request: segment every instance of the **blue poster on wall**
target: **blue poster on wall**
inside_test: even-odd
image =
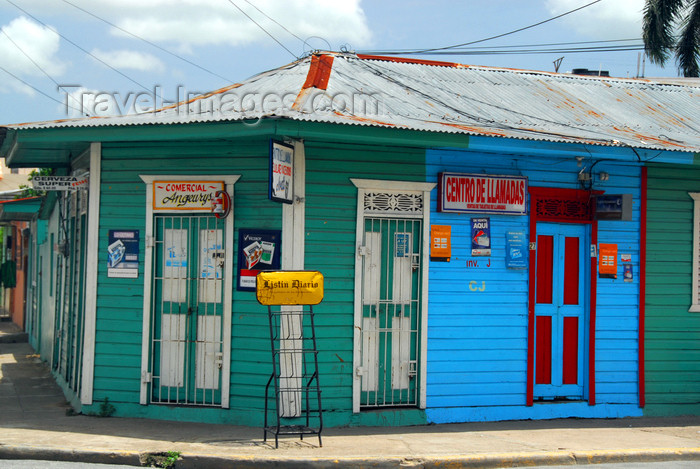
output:
[[[525,232],[519,231],[506,231],[506,267],[510,269],[526,269],[528,266],[528,243]]]
[[[138,278],[139,254],[139,230],[109,230],[108,235],[108,247],[107,252],[108,256],[108,277],[115,278]]]
[[[239,229],[238,250],[238,269],[239,273],[238,280],[237,289],[241,291],[255,291],[256,287],[256,276],[261,271],[266,271],[279,270],[281,266],[281,230],[249,229]]]
[[[491,256],[491,246],[490,223],[490,218],[471,218],[471,256]]]

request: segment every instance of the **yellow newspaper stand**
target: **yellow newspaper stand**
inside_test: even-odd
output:
[[[321,447],[322,415],[321,394],[319,382],[318,363],[313,306],[320,303],[323,298],[323,274],[315,271],[279,271],[259,273],[256,278],[256,297],[261,304],[268,306],[273,370],[265,390],[264,442],[269,434],[275,435],[275,445],[277,449],[279,435],[298,435],[302,439],[307,434],[317,435]],[[272,384],[274,384],[274,398],[276,418],[276,425],[268,423]]]

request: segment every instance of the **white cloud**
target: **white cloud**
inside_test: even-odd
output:
[[[57,58],[60,36],[52,29],[41,25],[24,17],[19,17],[2,26],[0,36],[0,65],[9,72],[21,78],[36,76],[45,76],[44,72],[54,79],[65,71],[65,65]],[[6,87],[13,90],[33,95],[33,90],[13,79],[3,80]]]
[[[564,22],[574,29],[582,37],[601,40],[614,39],[640,38],[642,26],[642,12],[644,5],[644,0],[605,0],[568,15],[558,20]],[[558,15],[590,3],[583,0],[546,0],[546,5],[551,15]]]
[[[163,62],[154,56],[150,54],[134,51],[125,50],[105,51],[98,49],[93,49],[91,52],[92,55],[101,61],[117,69],[130,69],[142,71],[161,72],[165,70],[165,66]]]
[[[304,40],[315,36],[325,39],[333,48],[337,48],[343,43],[350,43],[354,48],[370,44],[371,34],[359,0],[330,1],[324,0],[256,0],[249,3],[245,0],[183,0],[176,2],[169,0],[71,0],[72,3],[140,37],[159,44],[168,43],[177,45],[180,49],[189,50],[197,46],[223,45],[274,44],[269,36],[236,8],[232,2],[295,53],[305,50],[302,42],[285,31],[253,6],[257,8]],[[21,5],[31,11],[42,11],[46,14],[65,15],[92,21],[89,16],[62,2],[47,2],[43,0],[25,0]],[[113,27],[112,32],[116,36],[133,37]]]

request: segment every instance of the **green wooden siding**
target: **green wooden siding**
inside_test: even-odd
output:
[[[146,188],[139,174],[181,174],[190,178],[200,174],[240,174],[241,178],[235,185],[234,210],[237,248],[237,229],[243,228],[281,229],[282,205],[268,200],[268,138],[238,141],[103,143],[99,245],[105,253],[110,229],[136,229],[141,231],[141,263],[138,279],[108,278],[106,260],[99,263],[95,361],[94,404],[82,410],[96,413],[105,397],[117,408],[116,415],[255,425],[262,425],[264,388],[271,372],[267,310],[256,302],[254,293],[233,291],[230,409],[210,409],[138,404],[140,389],[145,240]],[[352,415],[353,314],[357,190],[349,178],[364,178],[424,181],[424,150],[418,149],[316,142],[306,140],[306,269],[323,272],[325,279],[325,299],[316,309],[320,374],[326,425],[369,424],[414,424],[426,422],[423,412],[416,410],[390,410],[360,415]]]
[[[330,425],[365,424],[385,424],[389,421],[399,421],[403,424],[425,423],[425,417],[418,411],[393,411],[352,414],[353,347],[355,257],[357,208],[357,189],[349,178],[381,179],[425,182],[424,149],[325,143],[306,141],[306,247],[305,268],[323,272],[325,293],[323,302],[315,308],[318,340],[320,376],[324,409],[331,410],[324,415],[324,422]]]
[[[228,418],[206,409],[176,409],[172,407],[152,405],[142,408],[138,406],[140,390],[145,243],[146,185],[139,179],[140,174],[180,174],[190,179],[199,174],[240,174],[241,178],[234,186],[235,242],[239,228],[281,229],[281,205],[268,200],[268,138],[244,141],[169,142],[105,143],[103,148],[99,243],[105,253],[110,229],[138,229],[141,233],[139,278],[135,279],[108,278],[106,260],[99,263],[96,336],[94,396],[94,412],[106,396],[117,409],[117,415],[125,415],[192,420],[236,422],[238,410],[245,414],[250,410],[262,409],[261,397],[270,372],[269,339],[266,310],[256,302],[254,293],[234,290],[233,299],[230,410],[218,411],[227,413]]]
[[[693,202],[688,192],[700,192],[700,167],[659,165],[648,167],[647,281],[645,334],[646,392],[645,415],[655,416],[693,414],[700,414],[700,313],[688,312],[691,302],[693,235]]]

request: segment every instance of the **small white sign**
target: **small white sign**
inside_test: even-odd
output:
[[[294,167],[293,169],[294,147],[277,141],[271,141],[270,150],[270,178],[269,199],[286,203],[292,203],[294,191],[293,185]]]

